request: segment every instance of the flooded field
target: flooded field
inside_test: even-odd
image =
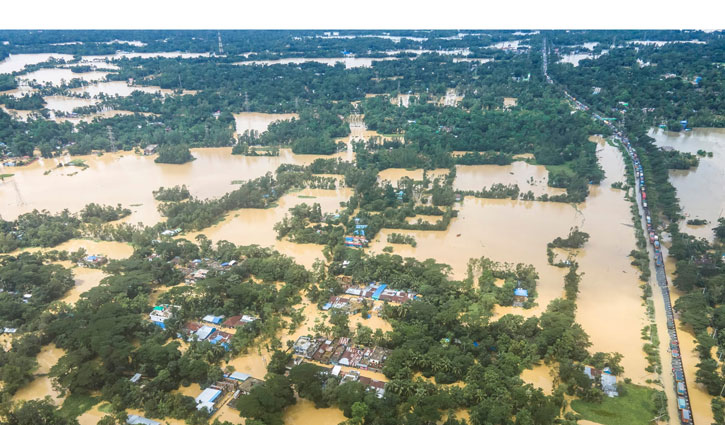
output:
[[[68,54],[48,53],[36,53],[34,54],[11,54],[4,60],[0,62],[0,74],[5,73],[10,73],[22,70],[27,65],[32,65],[48,61],[51,57],[57,59],[62,59],[66,61],[72,60],[73,56]]]
[[[68,113],[71,113],[76,108],[95,105],[99,100],[67,96],[46,96],[44,99],[46,103],[46,109]]]
[[[109,72],[100,72],[96,71],[92,72],[76,73],[67,68],[41,68],[41,69],[20,76],[17,78],[29,81],[34,81],[40,84],[49,84],[57,86],[69,82],[73,79],[81,79],[85,81],[97,81],[104,80],[108,73]]]
[[[580,272],[584,272],[580,287],[577,318],[591,338],[593,351],[618,351],[624,355],[625,375],[642,384],[648,377],[644,371],[646,364],[641,348],[640,330],[644,322],[644,309],[641,305],[638,275],[626,254],[636,245],[628,204],[624,199],[624,192],[610,188],[611,183],[623,179],[624,165],[619,150],[600,141],[598,148],[598,156],[607,176],[600,186],[592,186],[590,195],[586,202],[575,207],[569,204],[491,199],[467,198],[457,206],[459,213],[446,231],[412,231],[383,229],[370,246],[370,251],[380,253],[387,244],[387,235],[394,232],[415,236],[417,248],[406,245],[395,245],[394,252],[401,256],[421,259],[434,258],[438,261],[452,265],[452,278],[460,279],[465,277],[468,259],[484,256],[496,261],[514,263],[522,262],[533,264],[539,274],[537,307],[527,310],[511,307],[497,307],[496,316],[511,313],[526,315],[540,314],[551,300],[563,296],[563,276],[567,270],[549,265],[546,258],[546,244],[558,236],[565,236],[574,225],[591,234],[589,242],[579,253]],[[488,173],[468,175],[459,168],[454,185],[458,188],[473,190],[472,184],[489,186],[508,174]],[[520,185],[528,179],[526,173],[519,177],[514,173],[515,182]]]
[[[389,168],[381,171],[377,174],[380,181],[387,181],[394,185],[402,178],[407,177],[419,181],[423,180],[424,170],[420,169]],[[425,174],[430,180],[447,175],[449,171],[448,169],[435,169],[433,170],[425,170]]]
[[[592,343],[591,351],[620,352],[624,357],[621,364],[625,369],[625,374],[638,384],[645,384],[646,379],[655,377],[644,370],[647,365],[643,352],[640,330],[647,322],[641,299],[639,272],[631,263],[628,253],[637,245],[633,228],[629,202],[625,200],[623,191],[611,188],[611,184],[617,181],[624,181],[624,161],[618,149],[600,140],[597,150],[597,156],[606,176],[599,186],[590,186],[590,195],[580,208],[583,219],[580,228],[590,234],[590,239],[577,256],[577,260],[584,275],[580,283],[580,293],[578,299],[577,321],[589,335]]]
[[[347,187],[335,190],[309,189],[288,194],[282,197],[274,208],[262,209],[242,209],[231,212],[225,220],[200,232],[204,234],[214,242],[224,240],[243,245],[257,244],[263,246],[272,247],[282,253],[293,257],[299,263],[311,268],[315,260],[323,258],[322,253],[323,245],[309,244],[301,244],[284,241],[278,241],[273,226],[284,218],[290,208],[303,203],[310,205],[314,203],[320,203],[323,214],[334,212],[340,209],[340,202],[346,202],[352,194],[352,190]],[[193,240],[198,233],[183,235],[186,239]]]
[[[712,229],[717,223],[717,219],[725,214],[725,192],[722,188],[725,183],[725,129],[716,129],[700,128],[687,132],[669,132],[658,129],[651,130],[649,135],[655,139],[658,147],[669,146],[679,151],[692,153],[696,155],[698,150],[702,150],[713,153],[712,157],[699,157],[700,162],[697,168],[686,170],[669,170],[670,181],[676,190],[685,218],[680,224],[682,231],[712,241],[714,237]],[[696,218],[708,220],[708,225],[698,226],[687,225],[686,220]]]
[[[101,156],[89,155],[73,158],[84,160],[89,167],[85,169],[77,167],[57,167],[59,163],[69,161],[70,157],[47,159],[40,159],[27,166],[19,167],[0,166],[0,173],[11,173],[15,175],[0,183],[0,210],[4,219],[14,219],[20,214],[37,209],[46,209],[54,213],[66,208],[75,213],[91,202],[109,205],[121,204],[132,209],[133,213],[126,221],[151,225],[161,220],[152,192],[160,186],[169,187],[185,183],[193,195],[203,198],[215,198],[233,190],[238,186],[232,184],[232,180],[247,180],[259,177],[285,163],[307,165],[320,156],[313,155],[296,155],[287,149],[281,149],[279,157],[254,157],[231,155],[231,148],[200,148],[191,150],[196,160],[185,164],[154,164],[154,156],[143,156],[130,152],[108,153]]]
[[[334,66],[338,63],[342,63],[347,68],[369,67],[372,66],[373,61],[392,60],[396,60],[398,58],[374,58],[352,57],[346,57],[344,58],[288,58],[269,60],[255,60],[239,62],[235,62],[234,65],[264,65],[262,66],[274,65],[301,64],[310,62],[314,62]]]
[[[160,87],[148,86],[139,86],[131,85],[126,81],[109,81],[105,82],[100,82],[68,90],[73,93],[86,93],[92,97],[102,94],[110,96],[114,96],[118,95],[123,97],[128,96],[135,91],[140,91],[146,93],[161,93],[166,95],[174,93],[173,91],[168,89],[161,89]]]
[[[494,184],[499,183],[507,185],[515,184],[519,186],[521,193],[525,193],[530,190],[537,196],[544,194],[554,195],[565,193],[565,189],[548,187],[548,172],[544,166],[530,164],[523,161],[516,161],[509,165],[457,165],[454,186],[455,190],[480,191],[485,185],[488,189]]]
[[[298,114],[293,113],[285,114],[274,114],[251,112],[234,113],[237,134],[241,134],[248,130],[254,130],[260,133],[260,134],[267,130],[268,126],[273,122],[283,120],[289,120],[293,118],[299,118]]]

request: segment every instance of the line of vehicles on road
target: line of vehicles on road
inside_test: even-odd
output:
[[[653,226],[649,208],[647,202],[646,186],[643,168],[635,149],[631,145],[629,139],[613,123],[614,119],[603,117],[597,113],[592,111],[593,117],[608,126],[612,131],[615,137],[624,145],[633,164],[635,173],[636,184],[635,190],[638,190],[641,201],[641,209],[644,213],[650,243],[653,247],[657,282],[662,292],[666,312],[668,333],[670,337],[669,351],[672,357],[672,369],[680,423],[688,425],[694,425],[687,386],[679,347],[679,343],[671,301],[661,249],[660,239]],[[591,110],[588,106],[579,101],[564,89],[564,93],[568,100],[572,102],[577,110],[585,112]],[[544,63],[543,70],[547,83],[554,84],[547,71],[547,43],[544,39],[543,57]]]

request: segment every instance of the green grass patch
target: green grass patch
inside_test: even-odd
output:
[[[111,404],[109,403],[103,403],[103,404],[99,406],[98,410],[101,412],[106,413],[111,413],[113,412],[113,408]]]
[[[63,416],[70,418],[76,418],[93,407],[101,401],[101,398],[83,394],[70,394],[65,400],[62,405],[60,411]]]
[[[318,198],[316,196],[304,195],[298,195],[298,198],[309,199],[314,199]]]
[[[4,178],[9,178],[15,175],[13,174],[0,174],[0,181],[6,179]]]
[[[572,409],[582,416],[583,419],[599,423],[605,425],[642,425],[649,424],[653,418],[658,415],[654,412],[656,408],[654,400],[657,395],[657,391],[649,388],[632,384],[622,384],[625,389],[625,394],[614,398],[604,397],[603,403],[592,403],[581,400],[572,400],[571,405]]]
[[[575,173],[568,163],[564,163],[566,164],[554,165],[545,165],[545,167],[549,173],[553,173],[557,174],[561,173],[566,174],[570,176],[574,176],[576,174]]]

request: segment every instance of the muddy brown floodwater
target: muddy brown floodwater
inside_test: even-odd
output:
[[[241,134],[248,130],[254,130],[260,133],[264,132],[272,122],[283,120],[287,120],[300,117],[295,113],[275,114],[251,112],[234,113],[237,134]]]
[[[205,235],[214,242],[225,240],[240,245],[247,245],[256,244],[268,247],[272,247],[282,253],[293,257],[299,263],[310,268],[316,259],[323,259],[322,252],[323,245],[311,244],[299,244],[284,240],[280,241],[276,239],[276,233],[273,228],[276,223],[282,220],[290,208],[303,203],[310,205],[316,202],[320,204],[323,214],[332,213],[340,209],[340,202],[346,202],[354,192],[349,188],[341,188],[336,190],[318,189],[307,189],[297,192],[287,194],[280,198],[276,207],[264,209],[241,209],[230,212],[224,220],[217,224],[198,232],[180,236],[192,241],[200,233]]]
[[[48,375],[51,369],[65,353],[62,349],[57,348],[54,343],[42,347],[36,358],[38,365],[34,380],[18,390],[13,397],[13,401],[39,399],[43,398],[48,394],[56,405],[60,405],[65,397],[61,396],[59,391],[54,389],[50,378]]]
[[[456,165],[456,178],[454,184],[455,190],[480,191],[486,185],[489,189],[492,184],[499,183],[507,185],[516,184],[520,187],[521,194],[530,190],[537,196],[544,194],[555,195],[565,193],[565,189],[548,187],[548,172],[544,166],[530,164],[524,161],[516,161],[509,165]]]
[[[336,408],[323,408],[319,409],[315,408],[314,403],[305,399],[298,399],[296,404],[287,408],[284,414],[284,423],[288,425],[337,425],[343,422],[347,419],[343,414],[341,410]]]
[[[0,165],[0,174],[11,173],[15,175],[0,182],[0,209],[3,219],[14,219],[20,214],[37,209],[58,212],[66,208],[75,213],[91,202],[108,205],[121,204],[134,212],[125,221],[152,225],[161,220],[152,191],[162,186],[168,187],[185,184],[194,196],[202,198],[217,198],[235,189],[234,180],[247,180],[259,177],[268,172],[274,172],[279,165],[287,163],[307,165],[317,158],[335,156],[295,155],[288,149],[281,149],[279,157],[255,157],[231,155],[231,148],[200,148],[191,150],[196,160],[185,164],[154,164],[155,155],[143,156],[129,151],[96,155],[42,159],[24,167],[8,167]],[[72,159],[84,160],[89,168],[71,167],[57,168],[58,164]],[[349,155],[346,151],[337,156]]]
[[[468,198],[456,206],[459,212],[447,231],[414,231],[383,229],[370,246],[370,251],[380,253],[387,244],[387,235],[394,232],[415,236],[417,248],[406,245],[395,245],[394,254],[421,259],[433,258],[452,267],[451,278],[464,279],[469,259],[484,256],[499,262],[532,264],[539,274],[537,307],[527,310],[519,308],[496,306],[496,318],[508,312],[528,316],[541,313],[552,299],[563,296],[563,276],[567,270],[549,265],[546,258],[546,244],[558,236],[565,236],[574,225],[591,234],[590,242],[579,252],[580,271],[585,273],[580,284],[577,318],[591,338],[593,351],[616,351],[622,353],[626,376],[641,384],[649,377],[645,373],[646,362],[641,348],[640,331],[645,319],[637,273],[626,256],[635,244],[628,203],[624,199],[624,192],[610,188],[611,183],[623,179],[624,162],[617,149],[599,140],[597,149],[600,162],[608,177],[600,186],[592,186],[587,202],[574,206],[562,203]],[[512,166],[473,166],[471,173],[459,170],[454,184],[456,188],[473,190],[499,182],[502,177],[510,175],[508,182],[526,187],[531,174],[526,172],[510,174]],[[525,171],[530,169],[527,163],[513,164],[527,164],[520,169]]]
[[[62,59],[68,61],[73,59],[73,55],[53,53],[37,53],[35,54],[11,54],[4,60],[0,62],[0,74],[5,73],[10,73],[22,70],[26,66],[48,61],[51,57],[57,59]]]
[[[697,344],[693,330],[690,326],[685,326],[679,319],[679,315],[675,314],[675,321],[678,333],[678,340],[680,347],[680,353],[682,360],[690,403],[694,422],[701,424],[709,424],[714,422],[711,406],[711,401],[713,397],[709,395],[704,385],[696,382],[697,365],[700,361],[699,355],[696,349]],[[665,266],[667,273],[667,277],[670,284],[670,293],[673,306],[677,299],[684,294],[670,283],[673,282],[676,263],[675,259],[669,256],[667,247],[663,246],[663,255],[665,259]]]
[[[687,132],[669,132],[658,129],[651,130],[649,135],[656,140],[656,145],[661,147],[668,146],[673,147],[679,151],[692,153],[696,155],[698,150],[714,153],[712,157],[699,157],[700,161],[698,167],[690,170],[669,170],[669,179],[676,190],[685,218],[680,224],[682,231],[712,241],[714,237],[712,229],[717,223],[717,219],[725,215],[725,191],[723,187],[725,183],[725,129],[703,128],[697,128]],[[706,219],[708,224],[700,226],[687,225],[686,220],[695,218]]]

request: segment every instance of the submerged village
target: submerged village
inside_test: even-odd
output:
[[[725,105],[718,94],[725,88],[725,39],[721,31],[41,31],[0,31],[0,425],[356,424],[547,425],[725,424],[724,308],[725,284]]]

